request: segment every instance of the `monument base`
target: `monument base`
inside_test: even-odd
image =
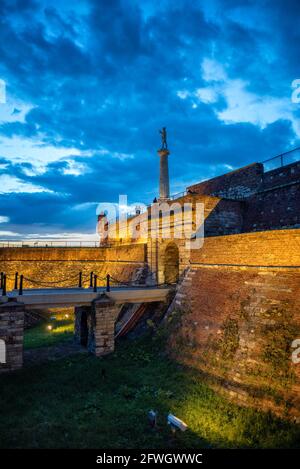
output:
[[[164,156],[168,156],[170,153],[168,149],[161,149],[157,150],[157,152],[160,157]]]

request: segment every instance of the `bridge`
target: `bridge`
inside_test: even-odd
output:
[[[145,303],[166,303],[170,289],[169,285],[156,285],[150,286],[133,284],[133,282],[121,282],[108,275],[103,279],[98,279],[97,275],[91,272],[88,280],[80,271],[76,279],[72,278],[59,279],[53,282],[42,282],[24,277],[23,275],[15,274],[15,288],[9,291],[6,290],[6,275],[2,273],[0,279],[0,340],[5,343],[6,351],[6,359],[4,363],[0,363],[0,371],[10,371],[22,367],[23,361],[24,316],[26,311],[37,309],[45,309],[69,307],[75,307],[75,334],[81,344],[86,346],[88,350],[98,356],[105,355],[113,351],[116,336],[122,336],[124,332],[140,318],[145,310]],[[118,333],[115,333],[115,325],[121,309],[124,304],[129,304],[135,306]],[[24,282],[43,284],[38,288],[23,288]],[[76,286],[62,287],[56,285],[68,281],[77,282]],[[105,284],[101,286],[96,285],[98,280],[103,280]]]
[[[9,292],[4,296],[0,295],[0,303],[4,303],[8,301],[14,300],[23,304],[26,309],[41,309],[63,307],[70,307],[89,306],[95,300],[108,299],[117,305],[121,305],[125,303],[142,303],[166,301],[166,298],[169,292],[169,288],[157,287],[149,287],[138,286],[134,287],[111,287],[109,291],[106,291],[106,287],[97,287],[96,291],[90,288],[63,288],[31,289],[23,290],[21,296],[18,290],[13,290]]]

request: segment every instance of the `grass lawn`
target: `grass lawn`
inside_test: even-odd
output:
[[[52,448],[56,447],[133,448],[163,448],[186,447],[192,448],[213,447],[300,447],[299,426],[291,425],[266,414],[234,405],[208,388],[194,370],[177,365],[165,356],[162,345],[155,339],[146,337],[133,341],[123,341],[117,345],[117,351],[112,355],[101,359],[87,354],[78,354],[45,364],[29,367],[14,373],[0,375],[0,399],[1,403],[0,426],[0,448],[17,447]],[[174,437],[166,423],[166,416],[169,410],[188,424],[189,428],[185,433],[178,432]],[[148,426],[147,414],[150,409],[159,410],[159,428],[155,431]]]
[[[72,338],[74,334],[74,321],[65,319],[56,319],[43,322],[37,326],[29,329],[25,330],[24,341],[24,348],[27,349],[37,348],[45,346],[50,346]],[[52,326],[52,330],[48,330],[48,326]]]

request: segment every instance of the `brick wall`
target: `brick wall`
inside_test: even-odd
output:
[[[219,199],[218,203],[213,207],[215,208],[211,210],[207,210],[208,203],[206,201],[205,207],[205,211],[207,212],[205,220],[204,229],[205,236],[213,236],[229,234],[240,233],[242,229],[243,222],[244,204],[243,202],[223,199]],[[210,199],[214,199],[211,196]]]
[[[269,188],[248,199],[245,205],[243,228],[244,232],[263,230],[272,230],[287,227],[300,227],[300,184],[293,183],[280,187]]]
[[[179,361],[201,370],[210,385],[230,397],[236,402],[272,411],[294,419],[300,419],[300,366],[292,363],[292,340],[300,338],[300,230],[283,230],[276,232],[254,233],[206,239],[203,249],[192,253],[190,268],[178,289],[174,303],[175,310],[181,313],[176,318],[170,337],[169,346],[172,355]]]
[[[300,179],[300,162],[296,162],[283,167],[277,168],[273,170],[265,172],[263,176],[263,188],[265,189],[272,188],[280,186],[297,182],[299,183]]]
[[[243,221],[242,225],[236,219],[236,232],[247,232],[263,230],[271,230],[289,227],[300,227],[300,214],[299,210],[300,202],[300,162],[297,162],[271,171],[265,172],[262,164],[256,163],[218,177],[200,183],[189,187],[188,190],[201,195],[207,194],[208,195],[226,198],[243,200],[241,207],[241,213],[243,217]],[[221,227],[224,225],[225,217],[218,223]],[[226,209],[223,215],[226,217]],[[217,234],[216,230],[211,234]],[[210,214],[213,216],[214,212]]]
[[[7,273],[8,277],[7,286],[8,290],[13,288],[13,276],[16,271],[28,278],[43,281],[54,281],[60,278],[65,278],[71,276],[76,276],[81,270],[86,280],[84,285],[86,286],[88,281],[88,274],[92,271],[97,274],[99,278],[103,278],[108,273],[119,280],[130,280],[135,271],[143,265],[146,260],[146,247],[142,244],[138,245],[130,245],[106,248],[0,248],[0,270]],[[24,280],[24,288],[33,288],[34,284]]]
[[[0,340],[2,341],[1,346],[4,344],[4,348],[5,352],[3,358],[1,353],[0,368],[0,372],[12,371],[21,368],[23,364],[23,347],[24,325],[24,308],[22,304],[11,301],[0,305]]]
[[[239,169],[218,177],[193,185],[188,187],[187,189],[198,194],[203,194],[212,195],[225,198],[239,199],[247,197],[256,192],[261,186],[263,178],[263,165],[259,163],[255,163]]]
[[[217,237],[213,237],[205,238],[203,248],[198,250],[191,250],[191,264],[211,264],[261,266],[300,266],[300,229],[291,229],[289,230],[284,230],[266,231],[254,233],[247,233]]]

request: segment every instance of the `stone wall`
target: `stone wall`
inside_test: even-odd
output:
[[[261,231],[300,227],[300,163],[298,162],[264,173],[264,166],[258,162],[215,178],[188,187],[186,195],[165,203],[172,210],[176,205],[183,207],[187,203],[191,204],[194,216],[197,204],[203,204],[205,221],[204,228],[205,236],[221,236],[236,233]],[[166,212],[159,218],[148,208],[148,212],[132,217],[126,222],[108,225],[108,239],[104,242],[119,244],[126,242],[131,243],[149,243],[150,227],[152,236],[156,237],[159,241],[164,241],[166,230],[170,231],[169,238],[179,237],[174,235],[175,230],[182,229],[182,209],[170,215]],[[194,218],[190,226],[185,225],[185,234],[192,233],[200,229],[202,223]],[[131,234],[135,226],[139,226],[138,236],[134,239]]]
[[[115,325],[121,306],[116,304],[103,294],[100,299],[93,302],[91,306],[87,307],[75,307],[75,341],[83,346],[87,347],[88,351],[98,356],[102,356],[113,352],[115,345]]]
[[[205,222],[204,231],[207,236],[228,234],[241,232],[242,228],[244,204],[239,201],[222,199],[218,197],[202,194],[189,194],[171,201],[166,201],[159,205],[156,203],[156,210],[152,207],[142,214],[132,217],[125,221],[108,224],[108,235],[103,243],[112,244],[120,246],[124,243],[148,243],[150,237],[157,239],[183,238],[195,233],[203,222],[203,217],[198,217],[197,213],[201,216],[200,208],[202,205]],[[131,233],[138,227],[135,238]],[[189,217],[189,212],[193,211],[190,218]],[[185,218],[185,226],[182,225]],[[196,214],[196,209],[199,210]]]
[[[94,339],[94,349],[93,351],[96,356],[102,356],[113,352],[115,347],[115,325],[121,306],[119,305],[115,305],[109,298],[105,299],[95,300],[92,307],[92,330],[91,332]]]
[[[300,338],[300,230],[278,231],[207,239],[202,250],[191,253],[191,265],[179,287],[173,304],[174,324],[169,343],[170,352],[177,360],[201,370],[206,380],[216,389],[224,393],[239,403],[254,406],[296,419],[300,419],[300,364],[294,364],[291,359],[293,340]]]
[[[23,347],[24,325],[24,309],[22,304],[16,303],[10,301],[0,305],[0,339],[4,344],[4,348],[0,356],[0,373],[6,371],[12,371],[21,368],[23,363]],[[2,356],[4,350],[4,359],[2,363]]]
[[[290,229],[284,230],[265,231],[254,233],[247,233],[217,237],[213,237],[205,238],[202,250],[191,250],[191,264],[209,264],[259,266],[285,266],[300,267],[300,229]]]
[[[76,285],[78,272],[83,271],[84,281],[83,286],[88,286],[88,278],[91,271],[98,275],[99,279],[104,278],[108,273],[117,279],[123,281],[131,279],[135,271],[146,263],[146,247],[142,244],[138,245],[126,245],[113,247],[97,248],[0,248],[0,270],[7,273],[8,277],[7,286],[8,290],[13,288],[13,277],[15,272],[22,274],[27,278],[44,282],[53,281],[73,276],[73,280]],[[26,280],[24,282],[24,288],[33,288],[35,285]],[[99,285],[104,282],[99,280]]]
[[[254,196],[249,198],[245,203],[244,218],[242,231],[246,232],[278,229],[288,227],[300,227],[300,183],[291,182],[279,187],[266,188]]]
[[[262,164],[256,163],[239,169],[226,174],[197,184],[189,187],[188,190],[197,194],[215,196],[227,199],[238,199],[242,201],[240,214],[243,218],[242,224],[236,219],[236,232],[247,232],[279,229],[287,227],[294,227],[296,228],[300,226],[300,214],[299,210],[300,202],[300,161],[289,165],[265,172]],[[223,218],[219,224],[222,227],[227,220]],[[230,221],[230,216],[226,217],[226,210],[222,215]],[[219,234],[215,231],[211,230],[212,235]],[[210,214],[213,216],[214,212]]]
[[[243,199],[257,192],[261,186],[263,179],[263,175],[264,169],[262,163],[255,163],[239,169],[220,176],[188,187],[187,190],[192,192],[196,192],[197,194],[217,196],[222,198],[239,199]]]
[[[282,186],[288,184],[295,183],[299,184],[300,180],[300,162],[295,162],[297,163],[292,163],[286,166],[277,168],[273,170],[265,172],[263,176],[263,189],[268,189]]]

